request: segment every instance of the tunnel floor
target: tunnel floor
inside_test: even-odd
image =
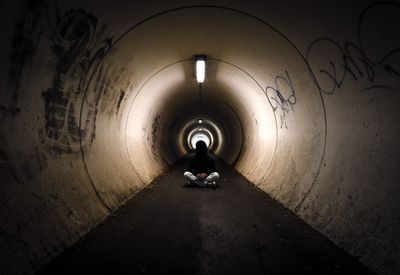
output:
[[[215,189],[203,188],[183,188],[184,182],[183,178],[184,164],[181,162],[171,168],[169,172],[160,177],[120,208],[103,223],[89,233],[84,239],[65,251],[41,270],[37,274],[194,274],[373,274],[372,272],[305,223],[288,210],[255,187],[236,171],[222,163],[217,166],[221,175],[220,188]]]

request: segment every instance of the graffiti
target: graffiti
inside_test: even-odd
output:
[[[46,5],[41,1],[28,1],[16,21],[14,29],[14,33],[11,45],[12,49],[9,60],[9,68],[7,74],[8,79],[7,84],[6,93],[2,93],[2,101],[0,105],[0,173],[0,182],[14,182],[20,184],[26,183],[30,179],[36,174],[34,168],[35,164],[27,161],[23,161],[19,158],[12,155],[8,146],[8,136],[11,119],[15,119],[21,113],[21,109],[19,101],[21,94],[26,90],[21,87],[27,76],[35,54],[38,48],[39,40],[42,35],[45,24]]]
[[[122,101],[125,95],[125,91],[123,90],[121,90],[120,96],[119,96],[117,104],[117,112],[118,112]]]
[[[97,32],[97,18],[91,14],[80,10],[70,10],[62,16],[57,11],[54,19],[49,16],[49,25],[53,50],[56,60],[55,64],[56,72],[53,81],[53,86],[42,93],[45,104],[45,127],[40,133],[43,137],[43,142],[51,147],[53,151],[61,153],[77,153],[80,149],[80,138],[85,142],[89,136],[92,143],[95,137],[95,122],[100,94],[92,95],[84,101],[83,97],[94,71],[102,61],[112,44],[112,38],[101,38],[106,27],[104,25],[101,30]],[[83,109],[85,113],[82,128],[79,127],[79,113],[82,102],[85,105]]]
[[[329,37],[318,38],[311,42],[304,57],[306,64],[310,69],[315,83],[322,94],[332,95],[346,83],[352,80],[358,82],[360,87],[359,92],[363,92],[375,89],[390,89],[391,87],[385,83],[379,81],[378,75],[382,76],[382,73],[394,76],[400,76],[400,45],[398,37],[400,22],[400,4],[389,2],[378,2],[367,7],[362,13],[358,21],[358,42],[347,41],[342,44]],[[266,88],[267,97],[274,112],[279,113],[281,128],[289,129],[286,120],[288,112],[294,112],[296,101],[295,91],[287,71],[284,76],[276,76],[274,85]],[[286,85],[286,93],[282,92],[282,85]]]
[[[8,113],[13,117],[19,112],[18,103],[20,92],[20,85],[23,81],[24,72],[25,72],[24,68],[29,65],[37,49],[39,40],[41,36],[45,22],[43,19],[43,15],[46,11],[46,6],[40,1],[36,1],[36,3],[30,2],[25,6],[21,14],[17,20],[14,31],[14,36],[12,40],[12,52],[10,56],[10,67],[8,73],[8,90],[11,96],[9,102],[10,106],[5,108],[9,111]]]
[[[25,72],[25,68],[32,60],[32,58],[37,49],[38,42],[42,33],[44,23],[42,18],[45,11],[45,6],[40,1],[37,3],[28,3],[22,11],[16,22],[14,30],[14,36],[12,40],[12,51],[10,57],[10,66],[8,72],[7,94],[2,95],[2,103],[0,106],[0,127],[2,127],[6,119],[16,117],[21,111],[18,102],[20,94],[20,85],[23,80]],[[4,144],[2,141],[0,144]]]
[[[400,53],[399,42],[397,38],[397,31],[390,32],[395,26],[400,26],[400,5],[395,3],[383,2],[373,4],[365,9],[359,19],[358,28],[358,43],[347,41],[342,45],[333,39],[324,37],[314,40],[307,49],[306,58],[307,62],[315,77],[315,80],[321,92],[325,94],[332,94],[350,79],[357,81],[366,80],[361,86],[360,91],[365,91],[378,88],[383,89],[387,89],[391,87],[382,83],[377,82],[377,70],[382,70],[388,74],[400,76],[400,69],[391,63],[396,63],[395,57]],[[377,43],[372,52],[368,51],[365,45],[373,44]],[[397,12],[396,19],[390,18],[396,22],[392,27],[393,21],[385,25],[388,17],[394,17]],[[373,62],[373,52],[378,52],[378,55]],[[384,45],[393,44],[389,49],[384,49]]]
[[[284,128],[288,129],[287,123],[286,121],[286,117],[289,112],[294,112],[294,106],[296,103],[296,96],[294,87],[288,72],[285,70],[285,76],[278,75],[280,76],[275,77],[274,86],[270,86],[266,87],[266,93],[273,111],[279,113],[280,121],[280,128]]]

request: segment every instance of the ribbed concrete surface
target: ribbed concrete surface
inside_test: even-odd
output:
[[[166,175],[159,178],[117,211],[102,224],[89,233],[85,239],[63,253],[52,263],[39,272],[39,274],[198,274],[370,274],[368,270],[351,257],[264,193],[260,191],[242,176],[229,167],[220,165],[222,177],[220,189],[182,188],[183,183],[182,174],[184,166],[180,164],[171,169]]]

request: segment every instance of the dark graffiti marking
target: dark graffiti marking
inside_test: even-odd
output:
[[[311,42],[304,57],[306,63],[320,92],[327,95],[332,95],[347,82],[351,80],[358,82],[360,87],[359,92],[364,92],[379,89],[390,89],[391,87],[385,83],[379,82],[377,75],[382,72],[394,76],[400,76],[400,42],[398,35],[400,28],[400,4],[392,2],[378,2],[367,7],[362,13],[358,21],[358,43],[347,41],[342,44],[329,37],[321,37]],[[274,85],[266,87],[266,93],[273,111],[279,114],[280,128],[288,128],[286,120],[288,114],[295,111],[296,94],[288,72],[285,70],[285,76],[276,76]],[[383,47],[388,44],[392,46],[388,48]]]
[[[368,62],[364,54],[358,46],[350,42],[346,42],[343,47],[333,40],[328,38],[321,38],[314,41],[310,46],[307,52],[307,61],[316,78],[316,81],[321,92],[325,94],[332,94],[339,88],[350,78],[356,81],[363,79],[368,81],[367,87],[361,88],[360,91],[365,91],[377,88],[390,88],[389,86],[381,84],[375,84],[375,74],[376,66],[375,66]],[[336,52],[336,57],[324,55],[326,59],[319,59],[318,63],[326,62],[326,65],[318,65],[313,60],[316,56],[314,58],[313,54],[319,46],[327,48],[332,45],[335,49],[328,52]],[[394,72],[396,71],[391,67],[386,70]]]
[[[34,54],[35,54],[40,36],[41,36],[44,23],[42,19],[43,15],[46,11],[44,6],[40,1],[37,3],[28,3],[23,9],[21,14],[18,18],[14,30],[14,35],[12,41],[12,51],[10,57],[10,66],[8,72],[7,93],[2,94],[2,101],[0,105],[0,133],[6,133],[5,127],[5,122],[7,119],[16,117],[21,111],[18,102],[21,90],[20,85],[26,72],[26,68],[30,63]],[[3,162],[3,158],[7,158],[6,148],[2,148],[6,151],[1,152],[0,160]],[[0,145],[4,145],[3,136],[0,134]],[[10,163],[10,169],[13,167]]]
[[[319,90],[320,94],[332,95],[347,82],[352,81],[357,82],[360,87],[359,93],[379,89],[389,89],[392,87],[385,82],[379,79],[378,75],[390,76],[400,76],[399,63],[400,65],[400,48],[398,36],[400,25],[400,4],[392,2],[377,2],[367,7],[362,13],[358,21],[358,41],[355,42],[347,41],[342,45],[333,39],[325,37],[314,40],[308,48],[305,58],[315,82]],[[315,176],[313,182],[308,189],[303,197],[295,207],[295,211],[299,210],[311,192],[316,182],[318,175],[323,163],[325,153],[323,153],[318,172]],[[321,50],[326,50],[317,54]],[[326,145],[326,135],[325,137],[325,147]],[[390,45],[389,49],[386,45]]]
[[[97,31],[97,18],[91,14],[87,13],[82,10],[70,10],[62,16],[57,11],[54,19],[49,16],[49,26],[51,34],[51,39],[53,43],[53,52],[56,58],[56,72],[53,82],[53,86],[42,93],[45,103],[45,115],[46,123],[44,128],[41,133],[44,137],[44,143],[50,146],[55,152],[66,153],[78,153],[80,150],[80,139],[93,142],[95,135],[95,123],[98,105],[102,90],[91,98],[83,101],[83,93],[89,83],[95,69],[101,62],[108,50],[111,46],[112,42],[111,38],[101,38],[105,29],[104,25],[100,31]],[[85,105],[85,113],[82,128],[79,127],[78,114],[82,100]]]
[[[121,90],[120,96],[119,96],[117,104],[117,113],[119,109],[122,101],[125,95],[125,91],[123,90]]]
[[[358,22],[358,43],[347,41],[342,45],[333,39],[325,37],[314,40],[307,49],[306,58],[307,62],[313,73],[317,84],[321,92],[325,94],[333,94],[337,89],[341,88],[343,84],[351,79],[355,81],[365,80],[360,91],[367,91],[373,89],[388,89],[391,87],[382,83],[377,83],[377,71],[380,70],[392,75],[400,76],[400,69],[399,64],[394,65],[391,63],[396,63],[396,53],[398,59],[400,51],[398,36],[398,32],[394,32],[387,31],[400,26],[400,4],[389,2],[379,2],[371,5],[364,10],[361,15]],[[379,52],[380,57],[376,57],[376,61],[373,61],[373,54],[366,49],[365,45],[373,44],[377,43],[374,52]],[[385,24],[388,17],[395,17],[390,20],[397,21],[389,25]],[[381,49],[388,43],[394,43],[390,49]]]
[[[274,86],[270,86],[266,87],[266,93],[272,108],[274,112],[279,112],[280,120],[280,128],[286,127],[284,128],[288,129],[286,121],[286,116],[290,111],[294,112],[294,106],[296,103],[296,96],[294,88],[288,72],[285,70],[285,76],[278,75],[280,76],[275,77]]]
[[[10,63],[8,72],[7,93],[1,93],[2,101],[0,105],[0,182],[4,182],[13,181],[19,184],[25,183],[32,177],[33,173],[30,165],[26,162],[22,162],[16,159],[8,152],[6,135],[8,134],[7,122],[17,117],[21,112],[21,108],[19,105],[19,99],[24,90],[20,87],[23,83],[38,47],[39,41],[42,35],[45,22],[43,19],[46,12],[46,7],[42,1],[31,2],[27,2],[18,18],[15,25],[13,38],[11,42],[12,51],[9,59]]]
[[[389,73],[394,73],[400,77],[399,59],[394,67],[390,64],[392,59],[393,60],[400,51],[400,41],[398,37],[398,34],[400,30],[400,4],[398,3],[386,1],[388,2],[378,2],[369,6],[365,9],[360,17],[358,25],[358,43],[368,62],[373,65],[384,65],[384,69]],[[378,47],[378,52],[373,54],[377,49]],[[386,43],[382,46],[382,41]]]
[[[37,3],[29,2],[24,8],[15,25],[14,34],[12,41],[12,52],[10,58],[10,67],[8,73],[8,90],[11,95],[10,105],[7,109],[12,110],[17,109],[20,90],[20,86],[24,72],[25,67],[30,64],[37,49],[39,40],[42,34],[45,23],[43,17],[46,11],[46,6],[40,1],[35,2]],[[14,112],[10,112],[12,118],[16,113]]]

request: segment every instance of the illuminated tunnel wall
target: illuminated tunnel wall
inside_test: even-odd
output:
[[[214,140],[210,149],[261,189],[280,202],[335,243],[377,272],[393,274],[400,270],[399,151],[399,113],[398,108],[400,81],[399,2],[347,1],[299,3],[287,0],[276,3],[250,3],[240,1],[202,1],[157,1],[139,3],[134,1],[80,1],[16,1],[2,4],[0,85],[0,251],[0,273],[21,273],[34,271],[81,237],[191,150],[188,137],[199,126],[198,118]],[[195,78],[194,57],[197,53],[208,56],[206,78],[202,86],[200,103],[198,85]]]

